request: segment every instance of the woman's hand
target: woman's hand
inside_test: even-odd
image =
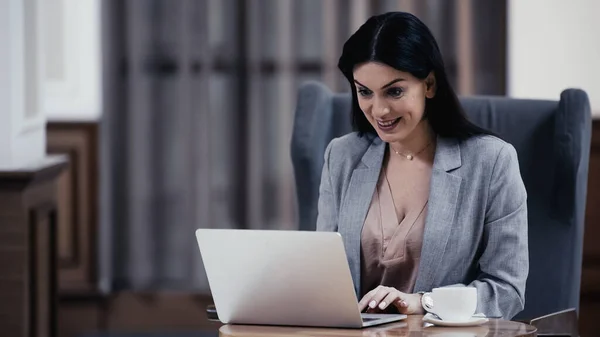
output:
[[[359,308],[361,312],[368,308],[368,311],[383,311],[391,305],[395,306],[401,314],[424,314],[424,311],[421,305],[421,294],[405,294],[392,287],[379,286],[367,293],[359,302]]]

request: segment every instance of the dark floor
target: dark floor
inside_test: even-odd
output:
[[[135,333],[130,332],[126,333],[102,333],[86,334],[79,337],[218,337],[218,332],[216,331],[214,332],[159,332],[141,333],[143,332]]]

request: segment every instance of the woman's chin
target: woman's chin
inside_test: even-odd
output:
[[[405,135],[401,132],[390,133],[386,133],[379,131],[377,133],[380,139],[385,142],[388,143],[401,142],[405,139]]]

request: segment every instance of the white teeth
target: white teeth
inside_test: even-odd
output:
[[[384,121],[378,121],[378,124],[384,127],[390,126],[397,122],[399,118],[393,120],[382,122]]]

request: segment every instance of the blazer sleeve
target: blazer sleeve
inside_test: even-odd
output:
[[[491,175],[483,235],[483,252],[479,260],[480,273],[475,281],[470,284],[478,289],[478,311],[490,316],[500,316],[506,319],[510,319],[523,310],[525,302],[525,290],[529,269],[528,238],[527,209],[527,194],[520,174],[517,155],[513,146],[506,143],[499,153]]]
[[[316,230],[319,231],[338,231],[337,216],[337,206],[332,187],[330,171],[330,157],[335,138],[328,145],[325,151],[324,158],[324,162],[319,190],[318,207]]]

